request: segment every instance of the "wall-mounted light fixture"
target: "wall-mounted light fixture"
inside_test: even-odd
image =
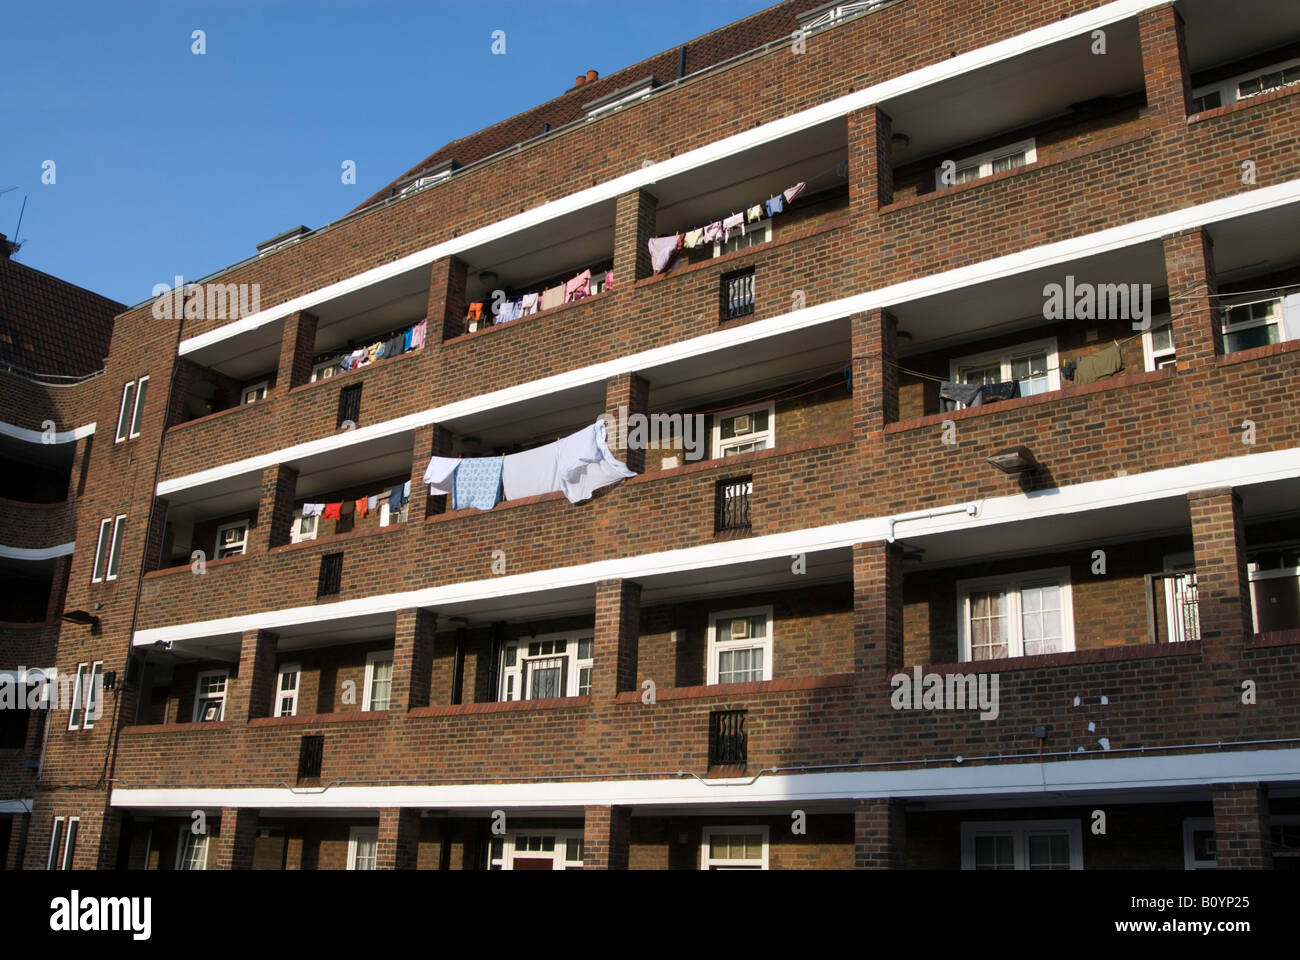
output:
[[[1019,474],[1028,472],[1036,469],[1038,465],[1028,448],[1021,446],[1017,446],[998,451],[987,458],[987,463],[1009,474]]]
[[[91,635],[100,635],[101,621],[99,617],[95,616],[84,610],[75,610],[65,612],[59,616],[62,621],[82,625],[89,625],[91,628]]]

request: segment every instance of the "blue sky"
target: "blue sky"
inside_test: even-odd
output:
[[[19,188],[0,196],[0,231],[12,239],[24,195],[19,261],[130,305],[179,274],[192,280],[253,253],[256,243],[301,223],[313,228],[337,218],[443,144],[561,94],[579,73],[595,68],[602,76],[768,6],[774,0],[661,0],[655,4],[610,0],[535,0],[531,2],[250,2],[77,2],[0,0],[0,58],[7,79],[0,97],[0,188]],[[491,55],[492,32],[505,30],[507,55]],[[341,163],[356,161],[357,185],[341,183]],[[191,53],[193,30],[206,31],[206,54]],[[54,184],[41,182],[46,160],[54,161]]]

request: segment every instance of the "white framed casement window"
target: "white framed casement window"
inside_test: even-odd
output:
[[[134,409],[130,429],[129,438],[135,438],[140,435],[142,422],[144,405],[147,393],[149,377],[145,376],[138,379]]]
[[[730,238],[724,241],[720,239],[713,242],[713,250],[712,254],[714,258],[730,253],[749,248],[770,242],[772,238],[772,222],[769,218],[751,223],[743,224],[743,236],[739,228],[732,231]]]
[[[121,396],[115,442],[120,442],[138,437],[140,433],[149,377],[144,375],[137,380],[125,382]]]
[[[101,519],[92,575],[92,582],[112,581],[117,579],[122,545],[125,529],[125,515],[120,515],[114,518]]]
[[[354,826],[350,827],[346,870],[377,870],[377,854],[378,826],[366,826]]]
[[[391,505],[386,497],[382,497],[380,503],[380,526],[383,527],[393,524],[407,522],[409,514],[409,502],[403,503],[395,515],[391,509]]]
[[[959,653],[962,662],[1011,658],[1074,651],[1073,617],[1068,567],[1003,576],[963,580],[957,582]]]
[[[111,547],[113,518],[104,518],[100,523],[91,582],[103,582],[108,564],[108,555]]]
[[[367,711],[379,711],[388,710],[390,701],[393,669],[393,650],[374,651],[367,655],[363,700],[363,709]]]
[[[94,721],[98,718],[100,689],[102,683],[103,661],[96,661],[92,663],[79,663],[77,667],[74,687],[72,691],[68,730],[93,729]]]
[[[594,659],[594,635],[589,632],[574,632],[513,639],[504,644],[500,653],[498,696],[499,701],[572,697],[590,695]]]
[[[68,730],[79,730],[84,710],[83,701],[85,680],[89,672],[89,662],[81,662],[77,666],[74,686],[71,695],[71,705],[68,726]]]
[[[79,817],[70,817],[66,819],[64,848],[60,869],[65,870],[72,870],[74,865],[75,851],[79,830]]]
[[[53,821],[51,839],[47,855],[47,871],[58,869],[60,865],[59,855],[64,831],[65,817],[55,817]]]
[[[713,459],[722,458],[775,447],[775,406],[773,402],[760,406],[734,409],[714,416],[712,432]]]
[[[1229,105],[1276,90],[1300,84],[1300,57],[1244,73],[1222,81],[1196,88],[1194,92],[1190,112],[1196,113]]]
[[[1224,352],[1229,353],[1277,343],[1288,339],[1284,317],[1284,303],[1282,298],[1270,298],[1226,306],[1222,326]]]
[[[320,380],[327,379],[335,375],[339,369],[339,358],[315,364],[312,369],[310,382],[316,382]]]
[[[294,518],[290,533],[291,543],[297,543],[317,539],[319,516],[303,516],[299,515]]]
[[[269,388],[269,381],[265,381],[246,387],[242,390],[240,403],[243,405],[252,404],[265,398]]]
[[[962,870],[1083,870],[1080,822],[1076,820],[1039,820],[1035,821],[1005,821],[965,822],[961,824]]]
[[[583,833],[581,829],[562,829],[537,828],[492,838],[489,847],[489,870],[535,869],[578,870],[583,869]]]
[[[183,829],[182,834],[177,846],[176,870],[207,870],[207,862],[209,843],[209,836],[205,834],[195,834],[187,822]]]
[[[246,553],[248,535],[250,524],[247,519],[224,524],[218,527],[214,555],[214,559],[221,559]]]
[[[224,720],[224,710],[228,685],[229,670],[224,669],[199,672],[197,676],[195,702],[193,716],[193,722],[210,722]]]
[[[291,717],[297,715],[301,678],[301,665],[297,663],[289,663],[280,665],[277,675],[275,699],[272,716],[279,717]]]
[[[765,606],[711,613],[708,620],[707,685],[771,680],[773,667],[773,607]]]
[[[1019,381],[1021,396],[1031,396],[1060,389],[1057,342],[1054,337],[1011,347],[950,360],[950,380],[957,383],[974,384]]]
[[[1152,328],[1141,335],[1144,359],[1144,369],[1149,372],[1166,367],[1176,366],[1176,351],[1174,343],[1172,327],[1169,316],[1165,316],[1152,319]]]
[[[767,870],[769,866],[769,828],[765,826],[714,826],[703,828],[701,848],[701,870]]]
[[[1032,164],[1037,160],[1036,141],[1032,138],[956,161],[955,183],[947,183],[944,179],[944,168],[941,164],[935,171],[936,189],[967,183],[998,173]]]
[[[1183,820],[1183,845],[1185,870],[1217,869],[1217,860],[1214,822],[1213,818],[1188,818]]]

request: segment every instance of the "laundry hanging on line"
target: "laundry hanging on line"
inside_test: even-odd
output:
[[[736,230],[744,237],[747,223],[759,222],[765,212],[770,217],[783,212],[785,205],[806,191],[806,183],[801,181],[765,201],[749,205],[743,211],[709,223],[702,227],[690,229],[673,235],[648,238],[647,242],[651,257],[653,271],[659,274],[671,269],[676,265],[675,251],[682,249],[697,249],[705,244],[718,241],[727,242]]]

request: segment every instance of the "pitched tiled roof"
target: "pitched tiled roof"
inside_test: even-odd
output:
[[[584,117],[583,105],[653,75],[663,84],[677,78],[680,46],[591,82],[570,89],[560,96],[532,109],[445,145],[358,206],[358,210],[389,197],[395,187],[422,171],[452,158],[464,166],[541,135],[546,123],[553,130]],[[758,13],[686,42],[685,74],[689,75],[791,34],[799,27],[796,15],[818,6],[817,0],[787,0]]]
[[[0,367],[11,365],[29,374],[68,376],[84,376],[101,370],[109,350],[114,318],[125,306],[0,255]]]

